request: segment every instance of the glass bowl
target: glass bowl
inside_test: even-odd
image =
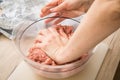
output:
[[[31,47],[33,44],[35,39],[38,34],[38,32],[42,29],[44,29],[52,25],[52,22],[48,24],[45,23],[45,20],[49,18],[53,18],[57,19],[58,17],[46,17],[48,18],[44,18],[31,23],[31,24],[28,25],[30,26],[21,26],[18,28],[14,29],[13,34],[15,34],[15,36],[13,40],[14,43],[19,52],[23,57],[24,61],[29,64],[29,65],[32,69],[33,70],[38,74],[45,77],[50,78],[57,79],[69,77],[79,72],[84,68],[85,64],[88,60],[90,57],[90,53],[89,56],[82,60],[78,60],[67,64],[62,65],[58,65],[54,66],[42,64],[35,62],[31,60],[27,57],[28,53],[28,51]],[[58,24],[65,25],[69,25],[74,27],[74,31],[75,30],[77,26],[78,26],[80,22],[74,19],[69,18],[65,17],[60,17],[58,18],[62,18],[67,19]]]

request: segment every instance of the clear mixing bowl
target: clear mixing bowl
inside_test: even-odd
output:
[[[15,34],[15,37],[13,41],[14,42],[16,47],[20,53],[23,57],[27,64],[28,63],[32,69],[33,70],[38,74],[45,77],[50,78],[57,79],[69,77],[79,72],[83,69],[85,64],[88,60],[90,57],[90,55],[84,59],[83,60],[79,60],[66,64],[62,65],[58,65],[54,66],[42,64],[35,62],[31,60],[27,57],[28,53],[28,51],[32,46],[36,37],[38,34],[38,33],[41,29],[45,29],[45,28],[50,26],[52,23],[47,24],[46,25],[45,20],[49,18],[53,18],[57,19],[58,17],[46,17],[48,18],[44,18],[36,21],[30,24],[28,25],[30,26],[21,26],[18,28],[14,29],[13,34]],[[76,20],[69,18],[63,17],[59,17],[59,18],[63,18],[67,19],[58,24],[65,25],[69,25],[74,27],[75,30],[77,26],[78,26],[80,22]]]

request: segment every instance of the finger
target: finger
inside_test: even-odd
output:
[[[54,27],[57,31],[59,34],[59,30],[61,25],[55,25]]]
[[[43,17],[51,13],[50,9],[49,11],[50,8],[46,7],[44,10],[46,11],[41,11],[40,16],[41,17]]]
[[[42,43],[38,43],[40,44],[36,44],[35,47],[37,47],[41,48],[41,50],[45,51],[45,49],[47,45],[48,44]]]
[[[38,34],[42,36],[45,36],[42,34],[42,30],[40,30]]]
[[[72,36],[73,34],[73,33],[72,33],[68,35],[69,40]]]
[[[60,35],[64,37],[65,38],[67,38],[67,34],[65,34],[64,27],[63,29],[61,25],[61,28],[59,30]]]
[[[83,12],[82,12],[75,10],[70,11],[72,10],[69,11],[67,10],[62,12],[62,16],[68,17],[71,18],[77,17],[85,13]]]
[[[42,30],[38,33],[41,34],[44,36],[46,36],[51,33],[50,32],[48,29],[43,29],[45,30]]]
[[[57,6],[58,0],[53,0],[53,1],[49,3],[44,7],[43,7],[41,11],[42,13],[46,13],[51,7],[53,7]]]
[[[49,30],[53,35],[59,35],[57,31],[54,27],[50,27]]]
[[[43,41],[44,37],[40,35],[36,37],[35,42],[36,43],[41,43]]]
[[[50,9],[51,12],[57,12],[66,10],[66,3],[64,2],[60,4],[54,8]]]
[[[64,30],[65,26],[59,25],[58,25],[55,27],[59,34],[63,37],[67,37],[67,35],[65,33],[65,28]]]
[[[48,23],[56,19],[54,18],[50,18],[46,20],[45,19],[45,23]]]
[[[61,16],[61,14],[59,13],[57,13],[53,16],[52,15],[53,18],[50,18],[44,21],[47,23],[48,23],[56,19],[56,18],[53,17],[57,17],[55,16]]]
[[[63,41],[62,40],[60,36],[60,35],[55,28],[51,27],[50,30],[52,34],[53,39],[54,37],[55,44],[56,42],[59,46],[63,46],[65,44],[61,42]]]
[[[49,9],[44,13],[40,13],[40,17],[43,17],[53,12],[50,11],[50,7],[45,9]],[[57,13],[52,17],[61,16],[61,13],[59,12]]]
[[[36,40],[40,40],[44,38],[44,36],[38,35],[36,38]]]
[[[68,28],[66,30],[66,34],[71,34],[73,30],[73,28],[74,27],[70,26],[65,27]]]
[[[55,0],[51,2],[41,9],[41,13],[40,16],[43,17],[51,13],[50,9],[56,6],[57,6],[58,0]]]
[[[52,65],[52,59],[48,58],[43,62],[48,65]]]
[[[67,30],[68,28],[68,26],[64,26],[64,31],[67,36],[68,36]]]
[[[58,19],[53,23],[56,24],[57,24],[63,21],[64,20],[66,19],[64,18],[60,18]]]

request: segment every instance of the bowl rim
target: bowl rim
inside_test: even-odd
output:
[[[25,28],[26,29],[22,31],[24,32],[20,35],[20,39],[24,33],[29,27],[38,22],[49,18],[64,18],[72,20],[78,22],[79,23],[81,22],[72,18],[60,16],[55,16],[53,17],[47,17],[39,19],[33,22]]]

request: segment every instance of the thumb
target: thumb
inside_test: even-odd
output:
[[[49,10],[52,12],[56,12],[63,11],[66,9],[66,6],[64,2],[62,3],[56,7],[55,7]]]

